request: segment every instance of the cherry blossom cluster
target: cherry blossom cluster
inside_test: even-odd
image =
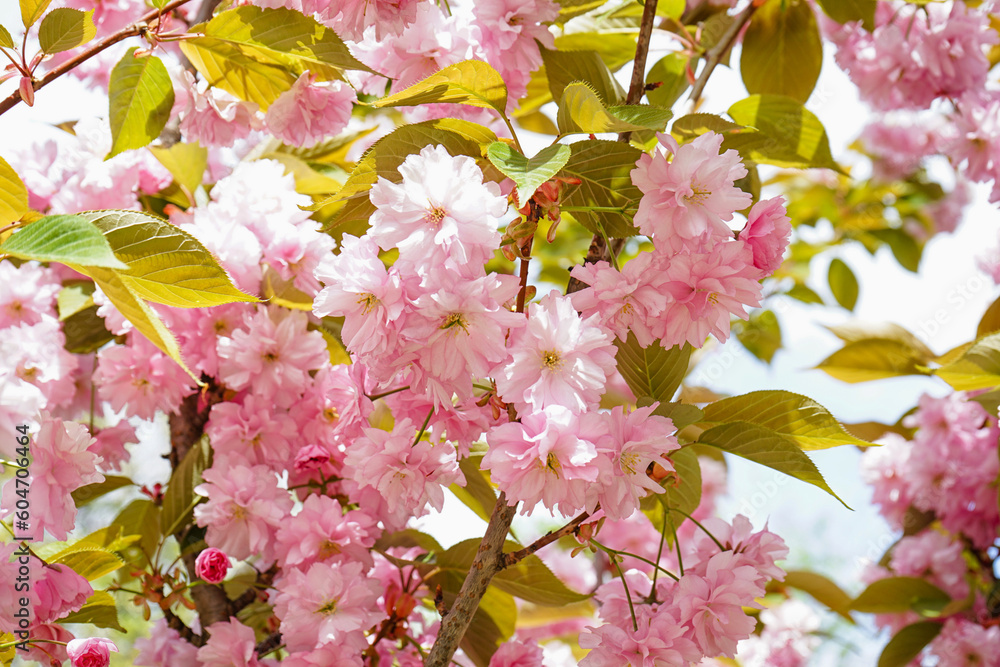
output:
[[[1000,653],[1000,629],[991,620],[987,602],[992,574],[990,565],[995,556],[995,545],[999,522],[995,481],[1000,469],[997,454],[999,431],[996,418],[964,392],[957,392],[941,398],[921,397],[917,411],[903,419],[903,425],[916,430],[910,441],[897,434],[888,434],[881,440],[882,446],[867,450],[862,459],[862,476],[874,489],[873,499],[890,526],[905,532],[881,565],[869,565],[864,576],[869,583],[891,576],[922,578],[937,587],[955,601],[970,601],[953,614],[941,619],[944,628],[925,650],[943,664],[968,664],[977,660],[989,665]],[[876,615],[876,622],[895,631],[923,619],[916,611]]]

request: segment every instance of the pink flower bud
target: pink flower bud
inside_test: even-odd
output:
[[[198,556],[196,560],[196,575],[205,581],[212,584],[220,583],[225,577],[230,565],[229,557],[221,550],[214,548],[209,548],[202,551]]]
[[[98,637],[81,639],[74,639],[69,642],[66,649],[73,667],[108,667],[110,660],[110,651],[118,652],[116,645],[109,639]]]
[[[19,89],[20,95],[23,101],[29,106],[33,106],[34,100],[34,90],[31,78],[22,76],[20,80]]]

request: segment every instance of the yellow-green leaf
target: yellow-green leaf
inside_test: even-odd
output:
[[[138,545],[147,555],[153,554],[161,539],[160,520],[161,508],[148,499],[142,498],[133,501],[121,511],[108,528],[108,533],[141,536]]]
[[[212,454],[207,437],[203,437],[192,446],[172,474],[163,498],[161,522],[164,537],[174,534],[191,522],[194,507],[201,498],[195,494],[194,488],[202,482],[202,472],[211,465]]]
[[[625,100],[625,93],[598,52],[593,50],[549,50],[541,47],[541,51],[550,92],[557,104],[561,103],[563,91],[570,83],[580,81],[588,83],[602,99],[613,105],[622,104]]]
[[[201,185],[204,173],[208,163],[208,150],[196,143],[179,142],[168,148],[153,145],[149,150],[153,155],[171,174],[177,183],[192,193]]]
[[[828,281],[832,292],[838,304],[850,311],[854,310],[859,294],[859,284],[851,269],[840,258],[834,258],[830,264],[828,272]]]
[[[119,279],[140,297],[153,302],[178,307],[203,307],[235,302],[258,302],[257,298],[237,289],[212,254],[193,236],[162,219],[141,212],[108,210],[88,212],[78,214],[93,223],[104,235],[117,257],[128,264],[128,270],[119,272]]]
[[[399,92],[376,101],[373,106],[380,108],[385,107],[412,106],[433,103],[454,103],[483,108],[491,108],[504,115],[507,102],[507,90],[503,80],[499,73],[487,63],[476,60],[467,60],[448,66]]]
[[[109,116],[112,135],[112,146],[108,158],[127,150],[144,147],[159,136],[169,118],[174,99],[173,85],[166,68],[160,59],[152,55],[139,58],[134,56],[137,47],[130,48],[111,72],[109,87]]]
[[[449,488],[464,504],[475,512],[479,517],[488,522],[496,503],[496,493],[481,468],[482,455],[474,455],[462,459],[459,464],[465,478],[466,483],[464,487],[453,483]]]
[[[816,368],[842,381],[852,383],[863,382],[898,376],[928,374],[923,365],[928,361],[923,355],[921,351],[906,341],[882,338],[869,338],[848,343],[818,364]]]
[[[657,530],[663,530],[665,520],[669,522],[665,534],[668,546],[673,545],[673,533],[686,519],[685,514],[691,515],[701,502],[702,480],[700,464],[696,453],[692,448],[686,447],[670,453],[669,457],[673,463],[677,478],[667,477],[662,483],[665,489],[665,493],[651,494],[641,501],[640,507]]]
[[[341,79],[344,70],[372,71],[354,57],[333,30],[297,11],[285,8],[264,8],[253,6],[241,6],[221,12],[201,27],[204,36],[180,42],[182,51],[211,85],[219,87],[243,99],[257,103],[264,110],[303,73],[308,70],[320,80]]]
[[[924,579],[913,577],[889,577],[872,582],[851,604],[851,609],[865,613],[901,613],[909,611],[927,612],[932,613],[943,608],[952,599],[948,594]]]
[[[20,7],[23,24],[27,30],[41,17],[51,2],[51,0],[19,0]]]
[[[11,222],[18,220],[29,210],[27,189],[10,164],[0,157],[0,225],[5,225]]]
[[[130,267],[115,256],[112,248],[99,229],[82,215],[55,215],[44,217],[24,227],[0,246],[1,252],[23,259],[126,270]]]
[[[122,567],[125,563],[124,559],[116,553],[91,542],[83,540],[69,546],[47,559],[50,564],[60,563],[68,566],[89,581],[93,581]]]
[[[736,421],[721,424],[708,429],[699,436],[698,443],[715,447],[786,474],[813,485],[827,492],[847,507],[826,483],[822,475],[812,461],[792,439],[769,428],[745,421]]]
[[[1000,298],[998,298],[988,307],[977,325],[977,338],[983,337],[995,332],[1000,331]]]
[[[121,272],[101,267],[86,267],[79,265],[71,265],[71,268],[92,278],[119,312],[142,334],[152,343],[177,363],[197,382],[198,378],[183,361],[177,341],[159,317],[145,301],[128,285],[123,281]]]
[[[9,48],[14,48],[14,44],[12,36],[9,32],[4,26],[0,25],[0,47]]]
[[[780,325],[777,318],[771,310],[754,311],[747,322],[737,321],[733,323],[733,330],[740,343],[757,358],[769,364],[777,350],[782,347],[782,338]]]
[[[735,422],[747,422],[767,429],[791,441],[802,450],[817,450],[846,445],[865,447],[871,444],[849,434],[840,423],[835,420],[828,410],[811,398],[783,390],[761,390],[738,396],[721,399],[704,407],[705,416],[701,424],[707,426]]]
[[[979,340],[963,352],[960,357],[944,365],[935,371],[936,374],[957,390],[967,390],[990,389],[1000,385],[1000,333],[994,333]]]
[[[638,232],[632,224],[632,219],[642,193],[632,182],[630,174],[642,153],[639,149],[623,142],[596,140],[585,140],[571,144],[572,155],[560,174],[578,179],[580,184],[567,186],[562,202],[562,209],[571,213],[572,217],[594,234],[602,228],[609,237],[622,238],[634,235]],[[606,208],[618,208],[622,211],[610,212]]]
[[[874,28],[874,23],[877,0],[818,0],[818,4],[829,17],[841,24],[851,21],[861,20],[865,29],[871,32]]]
[[[520,202],[527,202],[538,187],[552,178],[563,168],[570,158],[571,150],[569,146],[557,144],[546,147],[529,159],[505,142],[497,141],[488,146],[487,155],[492,164],[515,183]]]
[[[744,84],[750,93],[785,95],[803,103],[808,100],[819,77],[823,59],[822,41],[813,10],[805,0],[768,0],[754,13],[743,39],[740,68]]]
[[[732,105],[727,112],[737,124],[756,128],[758,133],[728,137],[723,146],[736,149],[745,157],[759,163],[794,168],[822,167],[841,171],[832,156],[826,131],[819,119],[797,101],[791,98],[778,95],[753,95]]]
[[[906,626],[899,630],[889,641],[880,655],[877,667],[904,667],[911,665],[926,645],[930,643],[941,631],[944,627],[943,623],[931,621],[923,621]]]
[[[561,134],[584,133],[590,134],[647,130],[663,131],[672,114],[669,110],[643,105],[625,105],[606,107],[598,94],[589,84],[582,82],[575,82],[568,85],[563,91],[558,113],[557,122]]]
[[[646,396],[656,401],[663,402],[671,401],[687,372],[692,349],[690,345],[686,344],[665,349],[656,340],[644,349],[638,342],[634,334],[630,331],[627,340],[615,339],[617,368],[636,397]]]
[[[87,600],[83,607],[77,611],[59,620],[59,623],[86,623],[97,627],[114,629],[124,633],[126,629],[120,624],[115,600],[111,594],[106,591],[95,591]]]
[[[848,611],[852,602],[851,597],[840,588],[835,582],[824,576],[813,572],[800,570],[787,572],[783,585],[787,587],[793,587],[808,594],[851,623],[854,622]]]
[[[96,483],[85,485],[76,489],[71,494],[76,507],[81,507],[106,494],[123,487],[133,485],[131,478],[120,476],[106,475],[104,481]]]
[[[50,12],[43,18],[39,28],[39,41],[41,50],[47,53],[56,53],[69,50],[87,43],[96,36],[96,28],[93,21],[94,10],[86,11],[68,8],[57,8]]]
[[[669,53],[652,66],[646,76],[646,85],[654,84],[658,87],[647,90],[646,97],[651,103],[664,108],[671,108],[689,86],[686,71],[689,66],[693,69],[697,63],[687,56],[680,53]]]

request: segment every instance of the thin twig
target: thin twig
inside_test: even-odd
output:
[[[149,28],[148,24],[164,14],[168,13],[190,1],[191,0],[172,0],[161,9],[148,12],[137,21],[102,39],[90,47],[49,71],[40,79],[33,82],[33,89],[37,91],[92,57],[113,45],[126,39],[139,35]],[[19,92],[16,91],[0,102],[0,115],[17,105],[22,99]]]
[[[689,98],[693,107],[697,105],[708,79],[725,54],[732,46],[741,31],[757,8],[757,1],[752,1],[743,11],[734,18],[733,22],[715,45],[706,52],[706,64],[694,84]]]
[[[560,539],[565,536],[575,532],[579,526],[589,518],[589,514],[585,512],[579,515],[567,524],[555,531],[550,531],[529,545],[517,551],[511,552],[505,555],[504,560],[504,567],[509,567],[519,562],[528,556],[533,554],[542,548]]]
[[[645,67],[656,15],[656,11],[658,0],[646,0],[640,25],[630,85],[626,101],[626,105],[634,105],[640,102],[645,91]],[[629,143],[632,132],[621,132],[618,138],[618,142]]]

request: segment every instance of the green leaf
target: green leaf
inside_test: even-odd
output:
[[[1000,331],[1000,298],[998,298],[987,308],[977,327],[976,337],[981,338],[995,332]]]
[[[854,623],[849,611],[852,601],[851,597],[846,593],[834,582],[825,576],[809,571],[788,571],[782,584],[786,587],[793,587],[806,593],[822,604],[842,617],[849,622]]]
[[[850,509],[830,488],[815,465],[792,439],[765,427],[743,421],[718,424],[699,435],[698,443],[715,447],[786,474],[813,485],[827,492]]]
[[[12,36],[9,32],[4,26],[0,25],[0,47],[9,48],[15,48]]]
[[[527,158],[505,142],[498,141],[489,145],[487,155],[492,164],[517,185],[518,198],[522,202],[527,202],[538,187],[552,178],[564,167],[572,154],[569,146],[557,144],[544,148],[531,158]]]
[[[465,457],[458,464],[464,475],[466,482],[464,487],[453,483],[449,488],[462,502],[476,513],[479,517],[488,523],[496,504],[497,496],[481,468],[482,455]]]
[[[833,417],[828,410],[811,398],[783,390],[761,390],[738,396],[721,399],[704,407],[705,417],[700,424],[709,426],[739,422],[743,422],[762,427],[791,442],[802,450],[812,451],[847,445],[867,447],[870,443],[852,436]]]
[[[880,338],[871,338],[848,343],[825,359],[815,367],[842,381],[851,383],[864,382],[897,376],[929,374],[923,367],[927,360],[919,350],[905,341]]]
[[[566,176],[579,179],[581,184],[567,187],[562,202],[562,207],[570,212],[575,219],[592,233],[597,233],[601,227],[610,238],[624,238],[636,234],[637,230],[632,224],[632,219],[642,193],[632,182],[630,173],[643,152],[624,142],[596,140],[585,140],[571,144],[572,155],[561,173]],[[578,210],[582,207],[621,208],[624,213],[601,210]]]
[[[901,613],[909,611],[925,612],[942,609],[951,599],[949,595],[924,579],[915,577],[889,577],[872,582],[851,604],[851,609],[864,613]]]
[[[489,585],[475,612],[467,630],[460,643],[460,647],[477,667],[488,667],[490,660],[500,644],[509,639],[513,635],[517,618],[517,606],[513,597],[499,590],[494,586]],[[450,607],[454,602],[454,594],[445,594],[445,603]]]
[[[669,457],[673,463],[677,476],[665,478],[661,485],[665,488],[665,493],[651,494],[640,501],[640,507],[657,530],[662,530],[664,519],[670,522],[665,533],[668,547],[673,545],[673,533],[686,519],[685,514],[692,514],[701,502],[702,484],[701,470],[697,455],[692,448],[686,447],[670,453]],[[670,511],[672,507],[680,512]]]
[[[557,118],[560,134],[585,133],[590,134],[647,130],[663,131],[672,114],[669,110],[643,105],[626,105],[606,107],[600,97],[589,84],[581,82],[570,83],[563,91]]]
[[[138,545],[147,556],[152,557],[161,539],[161,508],[148,499],[142,498],[133,501],[121,511],[109,527],[107,531],[129,535],[140,535],[141,537]]]
[[[1000,333],[995,333],[979,340],[965,351],[959,358],[944,365],[935,371],[936,375],[940,377],[957,390],[968,390],[991,389],[1000,385]]]
[[[424,550],[425,553],[438,553],[443,551],[441,545],[431,536],[414,529],[405,529],[391,533],[384,533],[376,542],[374,548],[380,551],[384,551],[392,547],[400,547],[407,548],[418,547]]]
[[[9,238],[0,247],[0,251],[22,259],[31,259],[44,262],[59,262],[65,264],[78,264],[84,266],[128,270],[128,266],[115,256],[112,248],[99,229],[83,216],[78,214],[46,216],[26,226]]]
[[[237,289],[216,259],[195,237],[162,219],[141,212],[108,210],[87,212],[78,215],[92,223],[101,231],[118,258],[128,263],[128,270],[120,272],[120,279],[140,297],[156,303],[185,308],[211,306],[234,302],[258,302],[257,298]]]
[[[666,417],[671,419],[675,428],[679,430],[684,428],[689,425],[699,422],[704,418],[704,413],[701,409],[694,405],[680,402],[669,402],[661,402],[653,412],[654,415]],[[637,402],[640,408],[653,402],[650,397],[640,397]]]
[[[208,163],[208,150],[196,143],[187,143],[179,142],[168,148],[153,146],[149,149],[152,154],[171,174],[177,183],[192,193],[201,185],[204,173]]]
[[[38,34],[41,50],[50,54],[70,50],[88,42],[96,36],[96,28],[93,21],[94,9],[86,12],[80,10],[67,8],[57,8],[50,12],[42,19]]]
[[[749,93],[784,95],[803,103],[808,100],[819,77],[823,59],[822,40],[813,10],[805,0],[768,0],[754,14],[744,35],[740,66],[743,81]]]
[[[0,226],[20,219],[29,209],[27,189],[13,168],[4,159],[0,157]]]
[[[131,47],[112,70],[109,86],[109,117],[112,135],[112,147],[107,157],[112,157],[126,150],[144,147],[159,136],[169,119],[174,100],[173,86],[166,68],[160,59],[154,56],[134,57],[138,47]]]
[[[177,363],[196,381],[200,379],[187,366],[182,359],[177,341],[159,317],[152,309],[123,279],[121,272],[101,267],[87,267],[73,264],[71,268],[92,278],[119,312],[143,335],[152,343]]]
[[[125,564],[125,560],[116,553],[91,542],[83,540],[69,546],[47,559],[50,564],[60,563],[68,566],[89,581],[93,581],[120,568]]]
[[[97,627],[114,629],[124,633],[126,629],[120,624],[115,600],[111,594],[106,591],[95,591],[78,611],[70,614],[57,622],[62,624],[69,623],[86,623]]]
[[[641,347],[633,333],[629,332],[628,339],[624,342],[616,338],[614,342],[617,349],[616,358],[618,370],[636,397],[648,396],[657,401],[670,402],[687,372],[692,349],[689,344],[664,349],[657,340],[645,348]]]
[[[27,29],[31,27],[43,14],[51,2],[51,0],[19,0],[20,7],[23,25]]]
[[[728,113],[736,123],[757,128],[758,133],[733,138],[728,147],[737,149],[745,157],[759,163],[792,168],[825,167],[836,171],[841,171],[832,156],[826,131],[819,119],[794,99],[777,95],[753,95],[734,104],[729,108]]]
[[[604,100],[613,105],[622,104],[625,100],[625,93],[598,52],[593,50],[572,51],[563,49],[551,51],[542,47],[541,51],[550,91],[555,102],[560,105],[564,89],[571,83],[580,81],[590,84],[591,88]]]
[[[96,483],[85,485],[74,490],[71,495],[77,508],[79,508],[104,495],[110,492],[123,487],[132,485],[133,483],[129,477],[106,475],[103,482]]]
[[[212,453],[207,437],[203,437],[192,446],[173,472],[163,497],[161,523],[164,537],[177,533],[192,521],[194,507],[202,498],[194,493],[194,488],[202,483],[202,472],[211,465]]]
[[[874,22],[877,0],[818,0],[818,4],[829,17],[841,24],[851,21],[861,21],[865,29],[871,32],[875,26]]]
[[[925,621],[906,626],[896,633],[887,644],[880,655],[877,667],[907,667],[920,653],[943,629],[943,623],[931,621]]]
[[[686,143],[710,131],[720,134],[752,134],[758,131],[754,128],[749,128],[727,120],[718,115],[707,113],[693,113],[677,118],[671,127],[671,132],[679,142]]]
[[[559,7],[559,15],[555,22],[561,25],[570,19],[583,14],[600,7],[606,4],[606,0],[556,0]]]
[[[871,236],[888,245],[898,263],[904,268],[914,273],[918,272],[923,250],[923,244],[916,241],[912,236],[902,229],[885,228],[868,230],[867,235]]]
[[[399,92],[376,101],[373,105],[377,108],[405,106],[414,106],[433,103],[455,103],[482,108],[492,108],[504,116],[507,102],[507,89],[501,76],[495,69],[483,61],[475,60],[467,60],[446,67]]]
[[[651,103],[664,108],[671,108],[690,85],[688,81],[686,71],[689,66],[694,68],[696,64],[688,56],[674,52],[663,57],[652,66],[646,76],[646,84],[661,84],[657,87],[647,91],[646,96]]]
[[[796,284],[789,289],[786,293],[788,296],[804,303],[816,304],[823,305],[823,300],[815,291],[803,284]]]
[[[759,359],[769,364],[777,350],[781,348],[782,342],[780,325],[774,313],[769,310],[753,312],[746,323],[736,321],[733,328],[738,339],[744,347]]]
[[[183,52],[211,85],[219,87],[245,100],[255,102],[264,110],[302,74],[308,70],[320,80],[340,79],[344,70],[372,71],[354,57],[341,39],[329,28],[300,12],[285,8],[262,8],[254,6],[241,6],[221,12],[203,26],[204,37],[181,41],[180,45]]]
[[[832,292],[839,305],[852,312],[858,300],[859,290],[858,282],[848,265],[838,258],[834,258],[830,264],[828,272],[828,281]]]

